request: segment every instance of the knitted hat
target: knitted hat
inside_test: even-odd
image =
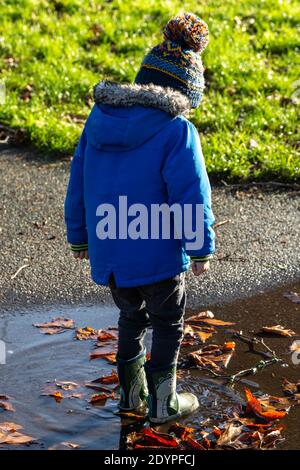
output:
[[[166,87],[171,87],[187,95],[191,103],[191,108],[198,108],[203,94],[204,84],[203,67],[200,54],[207,46],[209,33],[207,24],[193,13],[181,13],[169,20],[164,30],[164,38],[163,42],[154,47],[144,58],[139,71],[135,79],[135,83],[140,84],[147,84],[151,83]]]

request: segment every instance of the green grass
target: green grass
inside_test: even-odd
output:
[[[216,178],[229,180],[264,179],[299,180],[299,138],[296,133],[299,104],[292,96],[296,88],[300,88],[299,75],[299,39],[300,6],[297,0],[214,0],[182,2],[174,0],[105,0],[4,0],[0,6],[1,29],[0,46],[0,81],[6,85],[6,102],[0,106],[0,120],[2,124],[25,130],[28,138],[36,147],[58,155],[72,153],[86,117],[92,104],[92,87],[103,78],[125,82],[133,81],[146,50],[161,41],[161,30],[170,17],[183,9],[194,12],[207,21],[210,29],[210,43],[202,58],[206,68],[207,89],[201,107],[190,116],[199,131],[209,173]]]

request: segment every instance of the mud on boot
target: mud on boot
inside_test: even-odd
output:
[[[174,365],[166,369],[152,369],[147,361],[145,368],[149,392],[148,401],[148,406],[149,410],[148,415],[150,421],[154,423],[164,423],[184,416],[194,411],[199,407],[199,403],[197,397],[191,393],[186,392],[180,393],[176,393],[176,366]]]
[[[144,366],[146,358],[146,351],[143,351],[141,354],[129,360],[123,360],[117,356],[117,367],[120,386],[120,395],[119,408],[120,410],[129,411],[137,410],[139,408],[147,406],[147,400],[148,392]]]

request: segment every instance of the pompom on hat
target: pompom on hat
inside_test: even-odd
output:
[[[203,67],[201,58],[201,54],[208,44],[209,38],[209,33],[207,24],[193,13],[180,13],[169,20],[163,32],[164,36],[163,42],[154,47],[144,58],[135,80],[136,84],[153,84],[176,89],[188,96],[192,108],[197,108],[201,101],[204,89],[204,84]]]

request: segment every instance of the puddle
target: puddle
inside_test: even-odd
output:
[[[84,384],[109,373],[115,367],[100,358],[89,362],[89,354],[93,349],[94,341],[77,341],[74,337],[74,330],[68,330],[60,334],[52,335],[44,335],[31,324],[47,321],[57,316],[72,318],[75,322],[76,327],[90,326],[97,329],[117,325],[118,311],[113,306],[58,307],[15,313],[5,313],[0,318],[0,339],[5,342],[7,353],[6,365],[0,365],[0,394],[8,394],[16,411],[12,413],[0,409],[0,422],[7,421],[18,423],[23,426],[23,433],[36,437],[37,441],[27,446],[19,446],[23,449],[46,449],[65,441],[79,444],[81,449],[118,449],[123,446],[126,433],[133,429],[132,424],[113,413],[117,412],[117,400],[108,399],[104,406],[91,406],[88,401],[92,394],[97,392],[84,387],[79,391],[84,391],[84,398],[65,398],[58,404],[53,397],[40,395],[50,381],[69,381]],[[238,322],[234,328],[248,333],[252,330],[258,330],[264,324],[281,324],[300,333],[300,306],[293,303],[282,297],[283,289],[277,290],[222,307],[212,308],[217,318]],[[243,399],[243,387],[249,383],[239,384],[233,388],[223,384],[219,379],[210,378],[208,374],[197,370],[184,371],[184,378],[179,381],[179,388],[194,392],[198,397],[201,405],[199,411],[181,421],[197,428],[200,422],[212,416],[225,412],[228,407],[235,405]],[[251,390],[282,396],[281,381],[283,376],[294,382],[300,378],[300,365],[293,365],[288,349],[295,338],[273,338],[266,338],[266,342],[286,361],[288,367],[284,368],[280,365],[272,366],[257,375],[246,378],[250,382]],[[283,420],[285,441],[280,447],[288,449],[300,449],[299,416],[300,406],[291,409],[288,417]],[[247,345],[237,341],[237,350],[230,364],[228,373],[253,366],[262,358],[259,354],[249,353]],[[220,343],[231,337],[231,333],[221,328],[210,342]],[[152,335],[148,333],[146,342],[148,346]],[[2,443],[1,449],[7,447]]]

